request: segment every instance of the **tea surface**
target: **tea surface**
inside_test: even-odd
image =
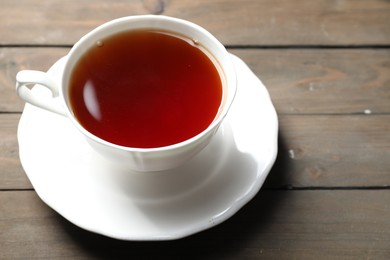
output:
[[[219,109],[222,97],[222,82],[216,66],[197,44],[188,39],[176,36],[167,32],[148,30],[140,30],[121,33],[99,41],[78,61],[71,75],[69,95],[72,110],[80,124],[93,134],[109,142],[128,147],[149,148],[171,145],[188,139],[198,134],[208,127],[215,117]]]

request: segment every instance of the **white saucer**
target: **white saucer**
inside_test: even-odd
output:
[[[194,158],[177,169],[163,172],[145,173],[132,172],[102,158],[92,150],[82,136],[73,127],[68,119],[26,104],[19,125],[18,134],[20,158],[24,169],[36,191],[42,200],[65,218],[81,228],[113,238],[125,240],[165,240],[181,238],[212,227],[231,217],[259,191],[276,158],[278,123],[276,113],[266,89],[259,79],[254,75],[242,60],[232,55],[238,74],[238,89],[236,98],[227,117],[212,142]],[[48,73],[55,77],[59,78],[66,56],[54,64]],[[40,86],[35,86],[32,90],[45,95],[50,94]]]

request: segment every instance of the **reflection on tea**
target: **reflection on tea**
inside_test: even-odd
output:
[[[220,107],[222,96],[222,81],[215,63],[209,57],[201,46],[189,39],[163,31],[147,30],[138,30],[119,33],[99,41],[84,54],[74,68],[70,80],[69,97],[73,113],[82,126],[95,135],[109,142],[127,147],[148,148],[167,146],[186,140],[200,133],[208,127],[214,119]]]

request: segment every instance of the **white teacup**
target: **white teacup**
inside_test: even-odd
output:
[[[91,31],[79,40],[69,52],[60,82],[52,78],[44,72],[27,70],[21,71],[16,76],[16,87],[17,93],[22,99],[31,104],[58,114],[68,117],[75,127],[84,135],[91,146],[98,152],[107,158],[127,165],[131,169],[138,171],[157,171],[170,169],[176,167],[195,155],[208,144],[228,112],[236,92],[236,73],[230,55],[221,43],[207,31],[199,26],[184,20],[164,16],[142,15],[121,18],[108,22]],[[219,67],[220,75],[222,82],[222,101],[217,115],[211,124],[202,132],[184,141],[167,146],[150,148],[137,148],[118,145],[102,139],[86,130],[75,117],[69,99],[69,81],[72,71],[82,55],[100,40],[119,32],[140,29],[151,29],[168,31],[192,39],[198,44],[202,45],[214,59]],[[38,84],[46,87],[53,93],[53,98],[46,99],[36,95],[27,86],[32,84]]]

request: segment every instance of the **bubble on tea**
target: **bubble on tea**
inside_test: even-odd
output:
[[[98,40],[96,43],[97,46],[100,47],[104,46],[104,42],[102,40]]]
[[[193,37],[192,41],[194,45],[199,45],[200,44],[198,40],[194,38]]]

